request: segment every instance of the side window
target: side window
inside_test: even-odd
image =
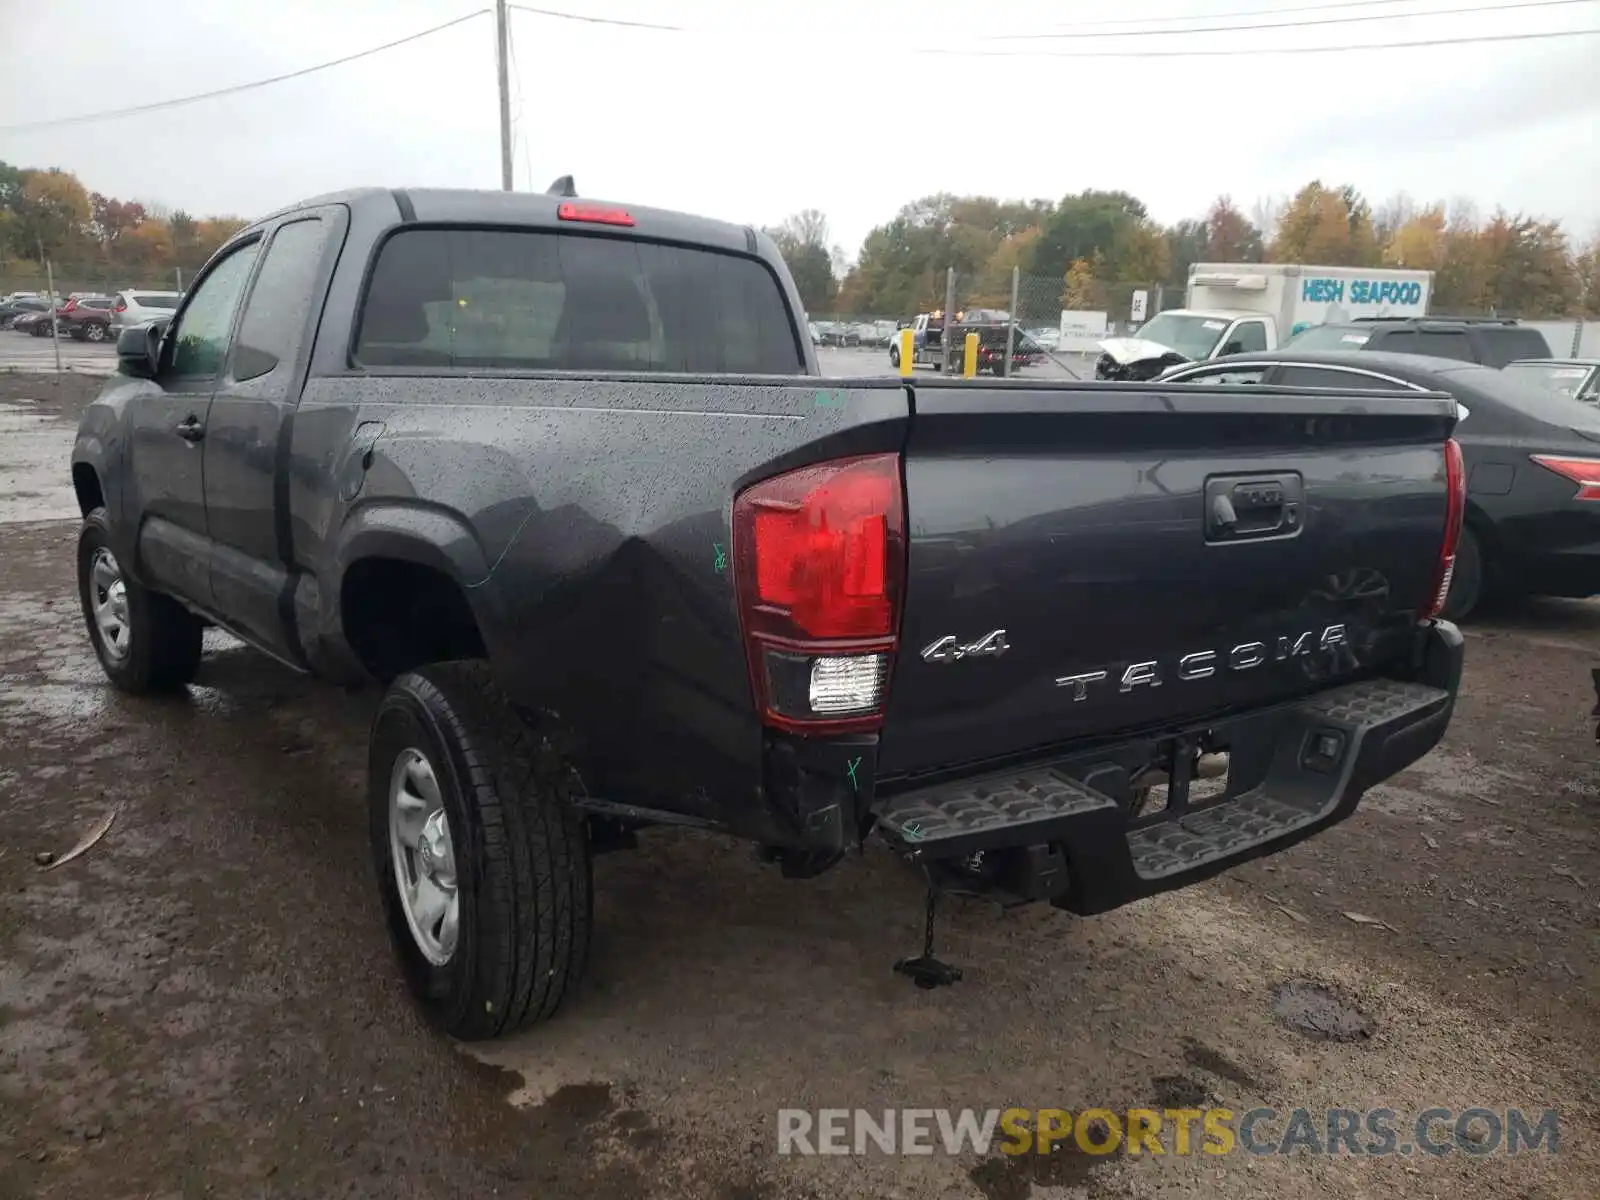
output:
[[[1600,401],[1600,369],[1596,369],[1590,376],[1587,383],[1579,392],[1579,399],[1592,402]]]
[[[1222,354],[1263,353],[1267,350],[1265,323],[1258,321],[1244,321],[1235,326],[1222,350]]]
[[[1379,350],[1390,353],[1409,354],[1423,353],[1418,349],[1416,332],[1412,330],[1396,330],[1392,331],[1380,331],[1370,338],[1364,348],[1368,350]]]
[[[1170,381],[1189,384],[1218,386],[1228,386],[1257,384],[1261,382],[1268,368],[1264,366],[1255,366],[1218,370],[1193,374],[1176,378]]]
[[[327,225],[314,217],[283,225],[272,237],[244,309],[235,346],[232,370],[233,379],[243,382],[270,373],[282,362],[292,362],[299,350],[308,323],[309,311],[327,237]]]
[[[1372,390],[1411,391],[1410,387],[1397,381],[1328,368],[1317,368],[1306,366],[1287,366],[1282,368],[1275,382],[1286,387],[1330,388],[1356,388]]]
[[[1418,331],[1418,353],[1429,356],[1471,362],[1477,361],[1466,333],[1459,330],[1425,330]]]
[[[175,377],[209,377],[219,373],[225,357],[232,320],[259,249],[259,243],[251,243],[233,252],[213,269],[199,284],[171,333],[170,365],[165,373]]]

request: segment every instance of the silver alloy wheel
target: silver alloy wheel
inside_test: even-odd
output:
[[[90,606],[105,654],[114,661],[121,662],[130,653],[131,629],[126,585],[115,557],[109,549],[101,547],[95,550],[90,566]]]
[[[396,756],[389,789],[389,828],[395,882],[411,935],[426,959],[436,967],[449,963],[457,944],[460,914],[456,864],[448,817],[444,807],[440,786],[431,763],[421,751],[409,747]]]

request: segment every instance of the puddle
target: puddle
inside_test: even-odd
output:
[[[76,430],[74,425],[49,414],[34,412],[22,407],[27,401],[16,400],[0,406],[0,486],[0,524],[75,519],[80,515],[71,483],[69,463]]]
[[[1376,1030],[1376,1020],[1339,996],[1332,988],[1307,980],[1292,980],[1276,986],[1272,993],[1271,1006],[1274,1014],[1283,1025],[1312,1039],[1337,1042],[1350,1042],[1368,1040]]]

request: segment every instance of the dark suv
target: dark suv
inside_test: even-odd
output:
[[[1294,337],[1285,345],[1299,351],[1342,351],[1363,350],[1422,355],[1474,363],[1498,369],[1517,359],[1551,358],[1552,352],[1543,334],[1510,318],[1457,318],[1453,317],[1385,318],[1357,318],[1351,321],[1312,326]]]

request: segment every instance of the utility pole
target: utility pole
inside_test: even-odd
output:
[[[508,0],[496,0],[497,72],[498,78],[502,191],[513,191],[513,168],[510,111],[508,46],[509,40],[509,27]]]

